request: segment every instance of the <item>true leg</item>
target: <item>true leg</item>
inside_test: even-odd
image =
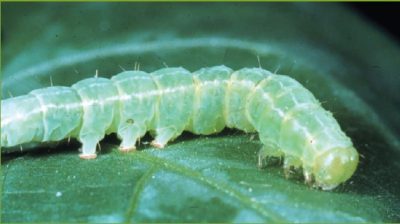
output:
[[[259,150],[258,155],[258,167],[260,168],[264,168],[269,165],[275,163],[280,163],[281,159],[282,159],[283,155],[282,151],[274,144],[272,143],[268,143],[270,144],[263,145],[263,147]]]
[[[289,178],[294,176],[294,174],[298,173],[299,170],[302,166],[301,160],[293,156],[287,155],[285,155],[284,162],[284,172],[286,177]]]

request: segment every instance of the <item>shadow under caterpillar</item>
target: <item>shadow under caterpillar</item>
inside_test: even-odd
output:
[[[9,147],[32,142],[50,142],[70,138],[77,138],[82,144],[81,159],[96,159],[96,145],[107,134],[116,132],[121,141],[120,150],[124,152],[133,151],[138,140],[148,131],[154,134],[153,146],[163,148],[166,144],[180,135],[185,130],[196,134],[207,135],[222,131],[225,127],[234,128],[248,132],[257,132],[263,145],[259,153],[259,167],[269,158],[284,158],[283,168],[288,171],[292,168],[302,168],[306,182],[326,190],[332,189],[350,178],[355,171],[358,163],[358,154],[351,141],[344,133],[330,112],[326,111],[312,93],[295,80],[287,76],[274,74],[261,68],[244,68],[235,72],[224,65],[201,69],[192,73],[182,68],[164,68],[151,73],[140,71],[125,71],[109,79],[96,77],[82,80],[69,87],[56,86],[34,90],[26,95],[11,98],[1,101],[1,147]]]

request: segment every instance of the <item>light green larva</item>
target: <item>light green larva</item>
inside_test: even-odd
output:
[[[295,80],[286,76],[273,74],[260,68],[246,68],[236,71],[224,66],[218,66],[201,69],[193,73],[181,68],[166,68],[150,73],[139,71],[125,71],[109,79],[96,77],[83,80],[70,87],[51,87],[35,90],[26,95],[12,98],[1,101],[1,147],[10,147],[31,142],[50,142],[70,138],[77,138],[82,144],[81,159],[91,159],[96,157],[96,145],[107,133],[117,133],[121,140],[120,151],[133,151],[138,140],[148,131],[155,134],[153,146],[163,148],[167,143],[180,135],[184,130],[203,135],[217,133],[226,127],[239,129],[248,132],[258,132],[260,140],[264,145],[259,154],[259,162],[268,157],[283,157],[285,170],[292,168],[302,168],[306,181],[324,189],[331,189],[350,178],[355,171],[358,163],[358,154],[351,141],[342,131],[337,122],[330,113],[322,108],[320,104],[311,93]]]

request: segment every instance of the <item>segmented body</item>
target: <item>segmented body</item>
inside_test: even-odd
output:
[[[302,167],[306,181],[314,179],[315,185],[326,189],[330,189],[347,180],[355,171],[358,161],[358,155],[350,140],[341,130],[337,122],[330,113],[323,109],[320,104],[311,93],[295,80],[286,76],[273,74],[260,68],[245,68],[235,72],[223,65],[209,68],[204,68],[192,73],[182,68],[166,68],[150,73],[139,71],[125,71],[109,79],[96,77],[83,80],[70,87],[51,87],[35,90],[26,95],[8,99],[1,101],[1,147],[7,147],[29,142],[39,142],[58,141],[69,137],[76,138],[82,143],[82,158],[96,158],[96,144],[108,133],[117,133],[122,142],[120,148],[123,152],[133,150],[139,138],[149,131],[155,135],[153,145],[162,148],[170,141],[179,136],[184,130],[203,135],[219,132],[226,127],[239,129],[248,132],[258,132],[261,141],[264,145],[260,152],[260,158],[269,157],[284,157],[284,168]]]

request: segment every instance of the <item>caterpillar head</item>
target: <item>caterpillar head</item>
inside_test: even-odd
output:
[[[358,153],[354,147],[350,146],[351,147],[338,147],[324,152],[319,155],[316,159],[314,163],[314,175],[315,181],[317,186],[325,190],[329,190],[332,189],[341,183],[349,179],[355,171],[358,163],[359,157]]]

